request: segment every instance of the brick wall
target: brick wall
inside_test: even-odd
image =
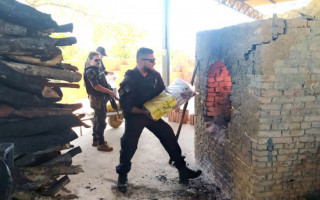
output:
[[[200,32],[197,34],[196,57],[200,67],[197,75],[196,89],[199,94],[195,100],[195,148],[196,158],[226,193],[233,199],[255,200],[260,199],[296,199],[308,193],[320,189],[320,156],[319,152],[320,140],[320,96],[320,39],[320,21],[310,21],[299,19],[270,19],[225,28],[218,30]],[[226,129],[215,123],[214,118],[207,113],[208,97],[210,89],[209,85],[217,84],[217,80],[213,80],[207,74],[218,60],[225,67],[231,78],[232,83],[230,97],[231,104],[234,108],[231,116],[231,120]],[[213,107],[217,110],[221,109]]]

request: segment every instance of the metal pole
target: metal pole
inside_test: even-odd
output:
[[[167,86],[169,85],[170,77],[170,60],[169,41],[169,24],[170,6],[170,0],[164,0],[164,9],[163,28],[163,39],[162,58],[162,77],[165,85]]]

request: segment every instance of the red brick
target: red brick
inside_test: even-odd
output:
[[[215,77],[215,80],[218,81],[223,81],[225,79],[223,77],[219,76],[220,77]]]
[[[223,70],[221,74],[220,72],[220,75],[225,77],[229,75],[228,71],[227,70]]]
[[[216,87],[215,92],[219,92],[223,91],[223,88],[221,87]],[[218,96],[218,95],[217,94],[217,96]]]
[[[229,76],[225,77],[224,76],[224,81],[231,81],[231,77]]]
[[[207,83],[207,86],[211,88],[215,87],[215,84],[213,83]]]
[[[177,112],[174,111],[172,111],[168,113],[168,121],[170,122],[174,122],[175,120],[175,113]]]
[[[214,102],[206,102],[206,106],[208,107],[209,106],[213,106],[214,104]]]
[[[213,102],[214,101],[214,97],[207,97],[207,102]]]
[[[207,116],[214,116],[214,113],[212,112],[207,112]]]
[[[215,88],[207,88],[207,92],[215,92]]]
[[[224,85],[223,90],[231,92],[231,87],[225,86]]]
[[[189,119],[189,121],[190,125],[194,125],[194,114],[190,114]]]
[[[189,116],[189,111],[187,110],[186,109],[185,113],[182,123],[185,124],[188,122]],[[175,122],[180,123],[180,122],[182,115],[182,110],[181,110],[177,113],[175,114],[177,114]]]
[[[216,81],[215,80],[214,78],[208,78],[207,81],[208,83],[212,83]]]
[[[216,96],[216,93],[214,92],[208,92],[207,95],[208,97],[212,97]]]
[[[225,97],[226,96],[231,93],[228,91],[221,91],[220,93],[220,97],[221,96]]]
[[[212,106],[207,106],[207,111],[208,111],[212,112],[216,110],[216,108]]]
[[[217,75],[214,73],[210,73],[209,71],[208,76],[208,78],[213,78]]]
[[[219,86],[230,86],[233,84],[230,82],[222,81],[224,82],[219,82]]]
[[[219,82],[213,82],[215,83],[210,83],[210,85],[214,87],[218,87],[219,86]],[[208,82],[208,84],[209,84],[209,83]]]
[[[213,116],[217,116],[221,114],[221,111],[219,110],[215,110],[213,111],[207,112],[207,116]],[[210,115],[208,115],[208,114],[209,114]]]
[[[220,98],[222,99],[217,99],[216,101],[218,105],[223,105],[229,102],[224,98]]]

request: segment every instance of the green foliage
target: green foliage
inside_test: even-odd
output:
[[[136,52],[143,40],[148,37],[147,33],[143,32],[134,25],[130,24],[116,22],[106,13],[98,15],[104,9],[98,5],[104,0],[91,2],[86,0],[23,0],[29,5],[42,12],[51,14],[53,19],[59,24],[74,23],[74,33],[53,33],[50,37],[58,38],[71,37],[76,36],[78,41],[77,43],[71,46],[60,47],[63,53],[64,62],[77,66],[81,75],[84,71],[84,65],[90,51],[94,50],[99,46],[105,47],[108,57],[103,61],[108,70],[115,72],[119,75],[118,84],[122,81],[126,70],[131,69],[135,66],[135,56]],[[64,96],[61,103],[74,103],[78,99],[87,98],[87,94],[82,80],[78,83],[81,89],[66,88],[62,88]],[[182,50],[178,51],[172,50],[170,54],[171,56],[171,66],[189,66],[190,56],[186,55]],[[149,46],[155,50],[156,64],[155,69],[162,73],[162,53],[158,48]]]
[[[137,29],[137,27],[131,24],[117,23],[101,23],[96,25],[94,28],[94,33],[92,39],[93,42],[98,46],[107,42],[109,43],[109,53],[108,55],[114,58],[123,59],[129,59],[134,58],[135,49],[137,49],[137,44],[142,37],[143,37],[143,33]]]

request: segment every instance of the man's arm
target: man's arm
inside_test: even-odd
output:
[[[97,85],[93,86],[95,90],[105,93],[109,94],[113,99],[115,96],[116,96],[114,92],[106,88],[99,84],[95,84]]]
[[[144,114],[149,115],[150,114],[149,110],[139,109],[141,108],[136,107],[132,107],[131,112],[131,113],[136,114]]]

